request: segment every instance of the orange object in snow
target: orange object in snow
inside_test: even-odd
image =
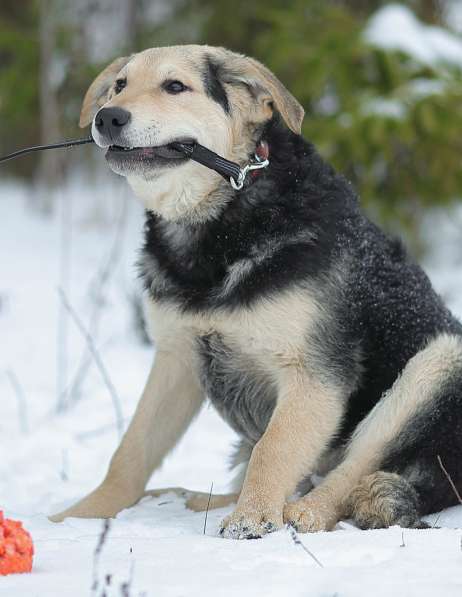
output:
[[[0,575],[6,575],[14,573],[23,573],[32,571],[32,564],[34,549],[31,536],[22,526],[21,522],[4,518],[2,510],[0,513]]]

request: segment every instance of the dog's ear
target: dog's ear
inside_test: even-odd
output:
[[[92,121],[94,116],[101,106],[106,102],[107,95],[115,80],[120,70],[130,61],[131,57],[120,57],[115,60],[102,71],[96,78],[90,86],[84,98],[80,116],[79,126],[83,128],[89,125]]]
[[[239,82],[247,85],[260,103],[266,108],[272,108],[273,104],[281,115],[288,127],[296,134],[300,134],[304,115],[304,110],[302,106],[269,69],[255,59],[232,53],[229,53],[225,60],[224,69],[224,83],[228,78],[228,82],[233,83]]]

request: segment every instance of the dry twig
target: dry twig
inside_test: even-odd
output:
[[[204,536],[206,533],[207,519],[210,505],[213,489],[213,482],[212,482],[208,499],[205,515],[204,525],[203,532]]]
[[[123,240],[127,218],[127,195],[123,199],[122,207],[118,218],[113,242],[107,258],[103,266],[99,267],[97,272],[90,286],[93,286],[94,306],[89,319],[88,330],[96,343],[99,331],[99,323],[105,298],[104,291],[119,260],[123,246]],[[84,352],[81,359],[74,377],[69,388],[65,390],[68,397],[67,401],[69,405],[73,402],[77,401],[80,395],[80,389],[89,372],[92,361],[91,354],[89,355]]]
[[[400,547],[406,547],[406,545],[404,539],[404,529],[402,529],[401,535],[402,541]]]
[[[92,337],[75,311],[70,304],[62,288],[59,288],[58,291],[62,302],[65,308],[69,313],[72,319],[85,339],[88,347],[94,359],[95,363],[110,394],[112,400],[115,413],[117,427],[120,438],[123,433],[123,415],[119,397],[106,369],[99,353],[93,341]]]
[[[72,200],[72,192],[65,198],[61,192],[59,198],[60,215],[59,216],[59,286],[69,293],[72,269],[72,234],[73,230],[72,221],[72,213],[73,209]],[[58,311],[57,344],[56,361],[57,412],[61,412],[65,409],[67,398],[66,388],[68,381],[69,341],[69,336],[68,319],[65,312],[64,305],[60,304]]]
[[[445,467],[440,456],[438,454],[437,459],[439,464],[442,470],[449,482],[460,504],[462,504],[462,499],[451,477]]]
[[[27,401],[25,393],[23,388],[16,375],[13,370],[9,369],[6,372],[6,376],[10,383],[15,393],[17,399],[18,411],[18,415],[22,432],[26,435],[29,431],[29,428],[27,406]]]
[[[120,587],[121,596],[124,597],[130,597],[133,583],[134,575],[135,562],[133,561],[131,562],[129,579],[121,584]]]
[[[102,550],[107,539],[108,534],[110,529],[111,523],[110,519],[105,519],[103,522],[103,526],[94,552],[93,561],[93,580],[91,590],[93,595],[95,595],[98,589],[99,583],[98,577],[99,567],[99,562]],[[107,584],[107,577],[106,582]]]
[[[304,544],[300,539],[295,529],[292,525],[288,524],[287,523],[286,527],[295,545],[301,547],[319,567],[323,568],[324,566],[320,561]]]

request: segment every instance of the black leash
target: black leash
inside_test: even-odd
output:
[[[25,154],[34,152],[39,151],[51,149],[63,148],[86,144],[93,143],[95,142],[91,136],[84,139],[78,139],[61,142],[47,145],[41,145],[23,149],[19,150],[7,155],[0,158],[0,163],[10,160]]]
[[[198,143],[190,144],[176,142],[171,144],[172,147],[191,159],[215,171],[229,181],[235,190],[239,190],[243,188],[244,183],[246,176],[249,171],[256,170],[267,167],[270,164],[268,159],[255,154],[255,161],[248,164],[242,168],[237,164],[222,157]],[[94,143],[94,139],[90,136],[83,139],[77,139],[46,145],[40,145],[19,150],[0,158],[0,163],[2,163],[29,153],[46,150],[70,147],[86,144]]]
[[[193,160],[215,171],[227,179],[233,178],[237,183],[238,181],[241,170],[239,165],[224,158],[203,146],[197,143],[191,144],[186,144],[178,142],[175,142],[170,145]]]

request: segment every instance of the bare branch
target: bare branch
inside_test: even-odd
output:
[[[27,401],[25,392],[16,375],[13,370],[9,369],[6,372],[6,376],[10,383],[14,391],[17,400],[18,412],[18,416],[22,433],[26,434],[29,432],[28,413]]]
[[[99,562],[102,550],[107,539],[108,534],[110,529],[111,523],[110,519],[104,519],[102,529],[99,536],[97,544],[95,548],[93,559],[93,575],[91,591],[92,591],[92,595],[96,595],[98,589],[99,583],[98,577],[99,569]],[[107,584],[107,577],[106,582]]]
[[[437,525],[441,517],[442,513],[440,512],[436,518],[432,526],[432,528],[438,528]]]
[[[94,279],[90,282],[90,286],[94,285],[93,291],[94,301],[94,307],[89,319],[88,330],[89,334],[93,337],[95,344],[99,331],[99,323],[104,301],[104,291],[119,260],[122,252],[124,234],[127,217],[127,209],[128,203],[126,194],[124,195],[121,209],[117,220],[116,229],[113,242],[108,256],[103,265],[99,267]],[[80,389],[89,371],[92,360],[85,351],[82,356],[76,373],[71,383],[69,388],[66,392],[69,404],[78,400],[80,393]]]
[[[300,539],[295,529],[292,525],[288,524],[287,523],[286,527],[295,545],[301,547],[319,567],[323,568],[324,566],[320,561],[304,544]]]
[[[72,213],[73,209],[72,198],[72,193],[65,200],[61,194],[59,205],[60,212],[59,217],[60,222],[59,225],[60,236],[59,245],[59,286],[69,293],[72,268],[72,234],[73,230],[72,221]],[[57,411],[61,412],[66,409],[67,401],[67,395],[69,352],[69,321],[63,305],[59,303],[58,318],[56,363],[57,385]]]
[[[126,582],[124,582],[120,585],[120,589],[121,597],[130,597],[131,595],[131,591],[133,583],[134,577],[135,562],[132,560],[130,567],[130,571],[129,578]]]
[[[65,448],[62,451],[62,466],[60,474],[61,480],[67,482],[69,479],[68,470],[69,466],[68,457],[68,452]]]
[[[442,460],[440,456],[441,455],[437,455],[437,459],[442,470],[449,482],[460,504],[462,504],[462,499],[451,477],[443,464]]]
[[[121,437],[123,433],[123,415],[120,400],[100,355],[96,348],[92,338],[77,314],[70,304],[62,288],[58,288],[59,295],[64,306],[70,315],[72,319],[86,341],[88,347],[93,357],[99,371],[112,399],[119,436]]]
[[[204,536],[206,533],[207,520],[210,504],[211,499],[213,490],[213,482],[212,482],[208,499],[205,515],[204,525],[203,532]]]

